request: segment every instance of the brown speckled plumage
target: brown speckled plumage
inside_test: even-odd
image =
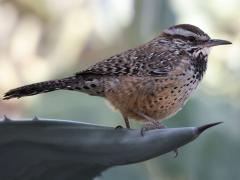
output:
[[[175,113],[181,109],[193,91],[197,86],[202,78],[207,66],[207,59],[210,47],[225,44],[231,43],[223,40],[213,40],[199,28],[188,24],[180,24],[182,25],[173,26],[167,29],[157,37],[151,41],[136,48],[128,50],[124,52],[104,60],[96,64],[84,71],[77,73],[74,76],[59,80],[48,81],[25,86],[11,90],[5,94],[4,99],[18,98],[61,89],[79,91],[87,93],[91,95],[104,97],[110,101],[124,116],[127,126],[129,126],[127,119],[132,118],[145,122],[154,121],[158,122]]]

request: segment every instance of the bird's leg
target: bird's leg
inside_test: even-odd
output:
[[[124,116],[124,120],[125,122],[126,128],[130,129],[130,124],[128,118],[129,117]]]

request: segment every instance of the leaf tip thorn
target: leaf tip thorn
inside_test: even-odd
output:
[[[222,123],[224,122],[215,122],[217,123],[212,123],[201,126],[197,128],[197,134],[199,134],[199,135],[207,129]]]

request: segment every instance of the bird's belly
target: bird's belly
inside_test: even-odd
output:
[[[106,97],[111,103],[114,107],[120,110],[123,115],[137,120],[144,121],[144,118],[138,114],[138,112],[143,113],[151,118],[159,121],[164,119],[178,112],[184,105],[190,96],[191,92],[196,88],[197,84],[193,86],[186,82],[172,81],[166,82],[166,80],[159,80],[159,82],[155,79],[148,79],[132,78],[128,77],[120,80],[115,86],[107,86],[112,88],[107,89],[106,93]]]

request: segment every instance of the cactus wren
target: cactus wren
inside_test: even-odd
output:
[[[77,73],[73,76],[62,79],[42,82],[24,86],[8,91],[5,95],[3,99],[19,98],[57,90],[70,90],[83,92],[91,95],[104,97],[121,112],[124,118],[127,128],[130,128],[128,117],[159,127],[160,121],[179,111],[184,105],[193,91],[198,85],[202,78],[207,66],[208,56],[210,48],[217,45],[232,44],[229,41],[216,39],[212,39],[198,27],[187,24],[180,24],[169,28],[163,31],[160,35],[149,42],[106,59],[81,72]]]

